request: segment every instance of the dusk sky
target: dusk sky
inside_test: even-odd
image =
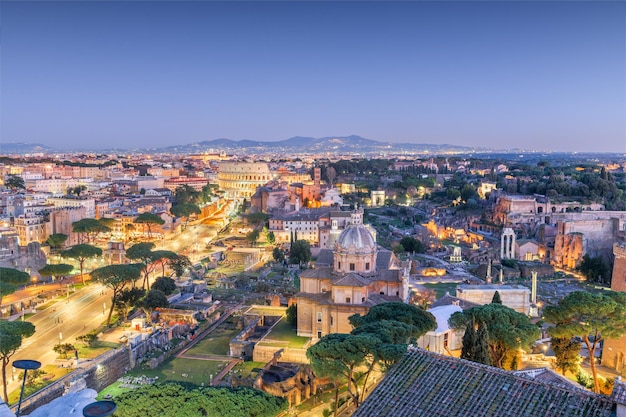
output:
[[[278,141],[293,136],[341,136],[353,134],[382,141],[561,151],[626,152],[626,3],[622,1],[434,2],[193,2],[1,1],[0,7],[2,31],[0,79],[0,142],[35,142],[59,148],[159,147],[222,138]]]

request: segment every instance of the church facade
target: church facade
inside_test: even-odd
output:
[[[407,302],[409,295],[409,282],[410,261],[400,262],[391,251],[378,247],[372,234],[363,223],[363,209],[356,209],[351,214],[350,222],[341,233],[331,249],[321,249],[314,268],[304,271],[300,275],[300,292],[295,296],[298,307],[297,322],[297,335],[318,339],[330,333],[348,333],[353,329],[347,318],[354,314],[366,314],[371,307],[384,302],[397,301]]]

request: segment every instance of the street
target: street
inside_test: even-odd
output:
[[[51,349],[60,342],[74,344],[77,336],[83,335],[96,328],[103,322],[110,307],[111,297],[111,291],[98,284],[92,284],[75,293],[70,293],[69,298],[60,300],[44,310],[38,312],[28,320],[35,325],[36,330],[34,335],[24,340],[21,349],[11,358],[10,362],[21,359],[33,359],[41,362],[43,366],[54,364],[58,355]],[[18,388],[20,382],[17,378],[9,383],[9,392]],[[7,378],[11,380],[11,372],[8,368]]]

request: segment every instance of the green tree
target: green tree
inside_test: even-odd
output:
[[[182,185],[177,188],[174,193],[174,197],[176,205],[187,204],[193,204],[195,205],[198,199],[200,193],[193,188],[188,185]]]
[[[565,371],[569,371],[576,374],[579,368],[581,358],[580,357],[581,342],[576,342],[575,339],[551,337],[551,345],[556,357],[556,367],[561,370],[562,374],[565,375]]]
[[[169,303],[165,294],[161,291],[157,289],[150,289],[145,296],[145,297],[138,302],[137,307],[141,308],[144,312],[149,323],[152,323],[152,315],[156,308],[165,308],[169,306]]]
[[[588,281],[592,282],[605,283],[609,282],[610,275],[609,268],[601,257],[591,257],[587,254],[585,254],[581,262],[577,268],[578,271],[587,278]]]
[[[85,218],[72,223],[72,228],[73,232],[87,237],[87,244],[89,244],[101,233],[108,233],[112,229],[105,225],[96,219],[92,218]]]
[[[15,192],[16,190],[21,189],[25,189],[25,182],[23,178],[19,176],[9,174],[5,179],[4,184],[5,186]]]
[[[457,312],[452,315],[449,320],[450,326],[455,329],[461,329],[466,328],[471,319],[486,325],[489,337],[489,351],[492,363],[496,367],[503,368],[503,360],[508,353],[520,349],[528,349],[533,342],[540,337],[540,331],[538,327],[530,322],[530,319],[525,315],[500,304],[489,304],[485,305],[473,307],[462,312]]]
[[[152,290],[159,290],[163,292],[166,296],[174,293],[177,289],[175,282],[172,278],[166,277],[158,277],[155,281],[151,287]]]
[[[394,254],[400,254],[406,252],[406,250],[403,245],[399,244],[395,244],[397,245],[393,245],[392,249]]]
[[[57,280],[61,277],[66,276],[72,272],[74,266],[67,264],[49,264],[38,270],[40,275],[45,276],[52,276],[53,280]]]
[[[115,302],[115,308],[120,316],[123,320],[127,320],[128,314],[132,308],[136,306],[141,299],[146,295],[146,291],[140,288],[132,287],[134,288],[128,288],[121,290]]]
[[[466,324],[464,334],[462,340],[462,346],[460,358],[472,361],[474,361],[477,342],[477,335],[475,322],[472,317]]]
[[[163,225],[165,222],[161,217],[155,214],[148,212],[146,212],[141,214],[135,219],[133,223],[138,224],[142,224],[146,226],[148,230],[148,235],[151,240],[152,237],[152,225]]]
[[[407,252],[424,253],[425,249],[421,241],[410,236],[406,236],[401,239],[399,243],[405,250]]]
[[[152,252],[152,261],[156,267],[157,266],[160,265],[162,269],[162,276],[165,276],[165,267],[170,264],[170,260],[177,258],[179,256],[175,252],[166,250],[158,250]]]
[[[383,321],[388,321],[404,323],[409,325],[411,330],[411,337],[415,340],[430,330],[435,330],[437,326],[436,320],[432,314],[416,306],[399,302],[388,302],[373,306],[369,310],[367,314],[363,316],[356,314],[349,317],[350,324],[355,328],[361,327],[367,324],[374,323],[379,323]]]
[[[83,284],[85,283],[84,274],[84,262],[88,259],[98,257],[102,255],[102,249],[92,245],[86,244],[78,244],[73,246],[69,249],[61,252],[61,256],[64,258],[68,258],[76,260],[79,264],[82,282]]]
[[[142,243],[137,243],[130,247],[126,252],[126,256],[128,259],[141,263],[144,278],[142,286],[144,289],[149,288],[149,275],[154,269],[155,254],[153,251],[155,244],[151,242],[140,242]]]
[[[366,360],[371,354],[376,346],[381,343],[379,339],[368,334],[358,335],[335,333],[324,336],[314,345],[308,348],[306,354],[316,375],[324,375],[340,377],[347,382],[348,391],[354,403],[357,407],[360,403],[360,392],[359,381],[363,375],[357,372],[360,367],[367,365]]]
[[[275,242],[275,235],[273,231],[269,231],[267,234],[267,242],[271,245],[273,245]]]
[[[251,243],[249,244],[254,245],[257,241],[260,235],[259,231],[255,229],[246,234],[246,239]]]
[[[174,275],[179,278],[184,274],[184,271],[192,266],[192,264],[190,260],[187,256],[183,255],[177,255],[176,257],[168,260],[169,266],[174,272]]]
[[[502,303],[502,302],[500,294],[498,291],[495,291],[495,292],[492,299],[491,303],[503,304]]]
[[[178,204],[171,207],[170,212],[173,215],[177,217],[185,218],[184,228],[186,228],[190,217],[194,214],[198,215],[201,214],[201,210],[196,204],[186,203],[181,203],[183,204]]]
[[[277,247],[275,247],[272,252],[272,255],[275,261],[278,262],[283,262],[285,258],[283,251],[279,248]]]
[[[311,258],[311,251],[309,242],[305,240],[297,240],[291,244],[289,256],[289,264],[297,264],[301,266],[309,262]]]
[[[0,320],[0,359],[2,366],[2,376],[4,403],[8,402],[7,382],[6,371],[8,365],[11,358],[21,346],[23,339],[32,336],[35,331],[35,326],[31,323],[27,321],[12,321]]]
[[[53,348],[53,351],[59,355],[62,359],[67,359],[68,355],[68,353],[75,351],[76,349],[73,344],[67,343],[58,343],[60,344],[56,344]]]
[[[480,322],[476,335],[476,348],[474,354],[474,362],[481,363],[487,365],[492,365],[491,358],[489,350],[489,336],[487,326],[484,322]]]
[[[97,330],[95,330],[86,334],[76,337],[76,340],[84,345],[88,347],[94,347],[98,341]]]
[[[5,296],[13,293],[17,290],[18,286],[28,283],[30,280],[30,276],[28,273],[11,268],[0,267],[0,306],[2,303],[2,298]]]
[[[285,398],[274,397],[259,390],[246,387],[231,388],[217,387],[199,387],[195,385],[176,382],[167,382],[143,386],[135,390],[131,390],[117,396],[115,400],[117,407],[116,415],[127,417],[143,417],[148,416],[171,417],[217,416],[240,417],[274,417],[287,409],[287,402]]]
[[[600,389],[595,360],[595,352],[605,338],[617,339],[626,332],[626,293],[612,292],[595,294],[583,291],[578,291],[569,294],[559,302],[557,306],[548,306],[544,308],[544,317],[546,321],[556,325],[550,329],[550,336],[560,338],[569,338],[580,337],[587,348],[589,356],[589,361],[594,381],[594,392],[599,393]]]
[[[297,325],[297,304],[291,304],[286,310],[286,320],[290,325],[295,326]]]
[[[111,317],[121,291],[129,285],[133,284],[140,278],[142,265],[134,264],[115,264],[99,268],[91,272],[93,279],[112,289],[113,293],[110,308],[107,319],[107,325],[110,325]]]
[[[58,233],[60,234],[51,234],[46,241],[50,246],[53,251],[57,251],[59,249],[64,245],[68,238],[68,235],[62,234]]]

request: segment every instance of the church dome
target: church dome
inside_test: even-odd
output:
[[[366,252],[370,252],[376,250],[376,243],[370,231],[362,224],[353,224],[346,227],[338,237],[336,245],[337,249],[345,251],[354,251],[355,253]]]

